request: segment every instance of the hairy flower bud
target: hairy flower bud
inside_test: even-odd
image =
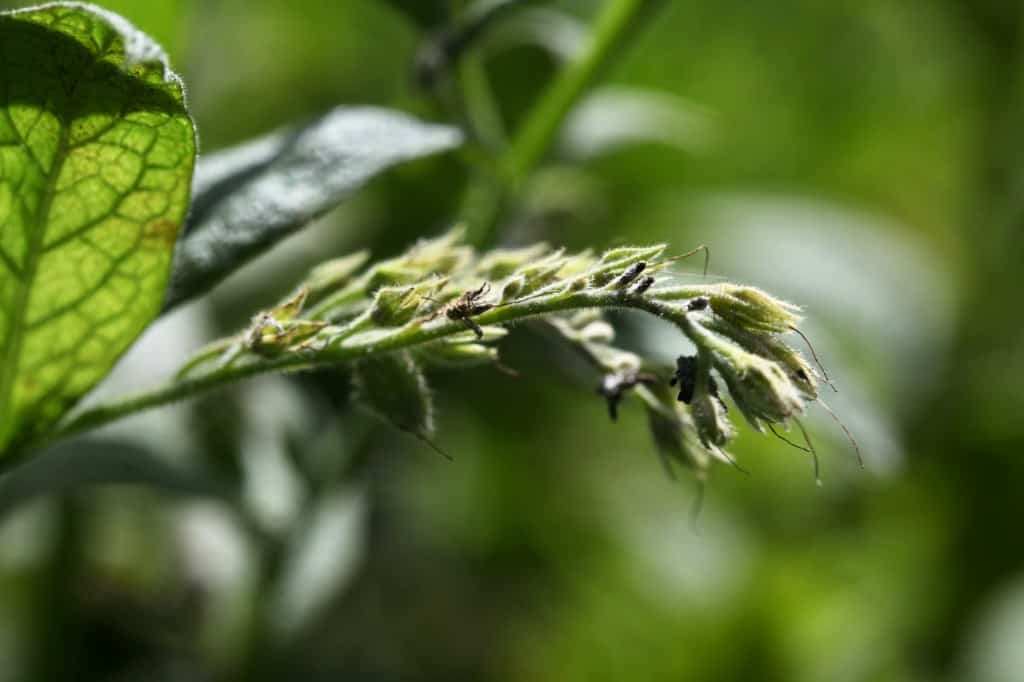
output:
[[[666,243],[647,247],[622,247],[610,250],[604,253],[600,261],[591,268],[588,274],[592,285],[596,287],[602,287],[614,281],[631,268],[642,262],[647,262],[660,256],[667,247]],[[645,267],[639,266],[636,274]]]
[[[456,344],[444,342],[440,342],[426,345],[416,355],[430,366],[446,369],[462,369],[498,362],[498,349],[473,342]]]
[[[547,244],[541,243],[526,247],[506,249],[496,249],[481,257],[475,269],[475,273],[480,277],[489,280],[498,280],[503,279],[514,273],[519,269],[541,258],[550,250]]]
[[[364,250],[343,257],[330,260],[314,268],[305,282],[309,292],[309,303],[315,303],[347,284],[355,273],[366,263],[370,256],[369,252]]]
[[[724,378],[735,403],[754,427],[760,429],[759,420],[776,423],[782,423],[803,413],[805,406],[801,392],[777,363],[737,348],[735,352],[717,362],[716,367]]]
[[[773,297],[755,287],[735,285],[721,285],[709,296],[711,307],[715,314],[743,329],[768,333],[783,333],[799,323],[800,319],[797,306]]]
[[[409,352],[375,356],[360,361],[354,365],[353,380],[360,402],[399,429],[423,438],[429,436],[434,430],[432,397],[425,378]]]
[[[401,287],[384,287],[377,291],[369,311],[370,319],[377,325],[387,327],[400,326],[412,320],[421,310],[425,302],[446,284],[447,280],[443,278],[439,278],[425,281],[413,286]]]

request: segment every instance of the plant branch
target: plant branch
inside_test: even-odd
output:
[[[412,348],[467,332],[461,321],[442,319],[426,322],[422,318],[384,333],[347,335],[343,327],[328,327],[321,332],[324,339],[339,337],[336,343],[332,342],[319,349],[266,358],[251,354],[232,365],[213,369],[197,376],[178,379],[136,395],[85,409],[46,437],[45,441],[33,443],[32,448],[90,430],[143,411],[206,393],[252,376],[273,371],[297,371],[341,366],[362,358]],[[473,321],[482,326],[515,323],[535,316],[592,308],[627,308],[645,311],[673,322],[697,344],[711,343],[715,335],[689,319],[685,306],[678,305],[678,301],[712,293],[719,285],[668,287],[638,296],[626,290],[610,288],[595,290],[572,291],[561,285],[549,294],[494,308],[475,317]]]

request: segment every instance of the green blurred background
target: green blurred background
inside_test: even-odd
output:
[[[823,458],[824,487],[816,488],[806,456],[745,428],[733,450],[751,474],[714,470],[697,535],[686,518],[697,488],[684,472],[675,482],[663,475],[636,404],[612,425],[589,377],[527,327],[512,335],[503,351],[519,380],[485,369],[436,377],[441,445],[456,456],[450,464],[348,405],[344,377],[263,378],[207,399],[133,419],[105,434],[111,441],[146,447],[173,465],[237,485],[238,505],[141,488],[96,488],[23,506],[0,522],[0,680],[531,680],[1024,681],[1024,416],[1024,326],[1021,322],[1024,208],[1024,3],[998,0],[667,0],[574,114],[495,241],[545,240],[575,248],[666,240],[678,251],[709,244],[713,275],[755,284],[807,307],[807,331],[841,391],[828,399],[858,438],[868,466],[859,469],[839,427],[820,409],[809,420]],[[462,3],[407,0],[111,0],[104,3],[162,41],[185,80],[204,151],[211,152],[342,104],[382,104],[437,121],[460,121],[453,83],[428,93],[413,78],[416,55]],[[363,247],[382,257],[448,227],[458,212],[474,160],[455,153],[392,170],[343,207],[225,282],[211,297],[159,322],[103,389],[108,392],[153,382],[211,336],[233,331],[318,261]],[[485,69],[505,127],[512,131],[563,60],[585,40],[598,0],[533,2],[503,16],[471,54]],[[682,351],[680,338],[658,322],[620,317],[623,343],[668,360]]]

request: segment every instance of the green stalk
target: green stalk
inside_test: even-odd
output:
[[[644,16],[651,13],[664,0],[608,0],[595,22],[589,43],[578,58],[563,69],[534,106],[508,148],[499,160],[499,174],[503,187],[496,188],[489,183],[483,186],[470,184],[462,212],[464,220],[470,225],[469,241],[481,245],[492,240],[502,209],[509,195],[515,196],[549,149],[572,108],[613,59],[621,53],[629,35]]]
[[[235,364],[210,370],[203,374],[171,381],[148,391],[86,409],[41,440],[30,445],[35,448],[115,421],[146,410],[196,396],[228,385],[245,378],[273,371],[298,371],[337,366],[375,355],[409,349],[467,331],[461,321],[442,318],[434,321],[415,320],[382,336],[338,334],[339,328],[329,328],[323,332],[338,337],[336,342],[309,353],[293,352],[276,357],[247,356]],[[479,325],[508,324],[540,315],[592,308],[626,308],[644,311],[675,323],[699,347],[705,346],[712,335],[688,318],[686,308],[674,302],[708,294],[714,290],[714,285],[670,287],[638,295],[614,288],[574,291],[562,285],[550,294],[495,308],[472,318]]]
[[[502,171],[513,190],[518,189],[549,148],[571,109],[607,66],[621,51],[630,30],[642,15],[662,0],[608,0],[594,25],[591,39],[581,56],[562,71],[532,110],[501,162]]]

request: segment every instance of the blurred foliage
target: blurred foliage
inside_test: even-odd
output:
[[[669,100],[700,134],[683,145],[637,123],[625,144],[593,143],[577,127],[534,178],[500,237],[511,244],[542,239],[576,248],[668,240],[678,249],[710,244],[713,274],[749,281],[806,305],[811,338],[841,390],[830,401],[861,440],[869,470],[861,472],[829,416],[816,412],[810,425],[823,457],[824,487],[816,488],[805,456],[779,442],[740,437],[736,450],[750,476],[723,470],[710,481],[698,535],[688,529],[692,481],[668,479],[651,457],[639,405],[625,402],[618,423],[609,423],[593,377],[536,330],[511,335],[503,353],[519,380],[485,369],[436,378],[439,441],[455,463],[347,408],[348,379],[330,373],[260,380],[206,400],[134,419],[104,436],[146,446],[174,465],[237,484],[228,501],[183,499],[148,490],[94,489],[25,506],[0,526],[0,679],[613,680],[1024,681],[1024,546],[1019,529],[1024,475],[1024,345],[1019,268],[1024,261],[1024,6],[1012,0],[695,0],[665,3],[604,82]],[[106,4],[163,41],[187,84],[204,151],[215,150],[346,104],[382,104],[439,121],[462,121],[452,89],[425,93],[412,77],[419,46],[467,4],[312,0],[121,0]],[[384,257],[448,225],[479,159],[448,156],[397,168],[371,183],[354,201],[225,282],[207,303],[185,308],[161,323],[123,364],[113,384],[144,384],[164,357],[172,366],[215,334],[233,331],[319,260],[364,248]],[[478,52],[506,130],[513,130],[563,57],[532,39]],[[623,316],[627,337],[671,359],[680,349],[671,328]],[[569,14],[585,27],[599,5],[591,0],[524,3]]]

